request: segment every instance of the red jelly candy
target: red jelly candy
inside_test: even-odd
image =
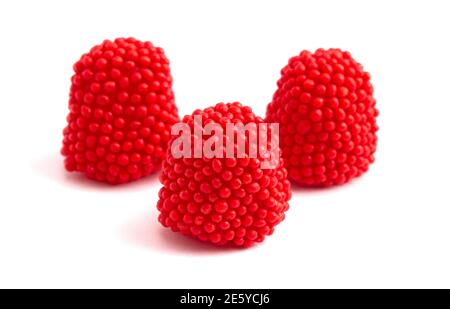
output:
[[[113,41],[107,40],[91,49],[89,53],[84,54],[79,61],[75,63],[70,92],[69,106],[70,112],[67,118],[68,125],[64,130],[63,146],[61,152],[65,158],[65,169],[83,173],[92,179],[113,184],[129,182],[145,176],[159,169],[164,158],[170,135],[171,125],[179,121],[178,111],[174,101],[169,63],[162,49],[149,42],[142,42],[132,38],[120,38]]]
[[[167,157],[164,162],[160,179],[163,185],[160,191],[157,207],[160,212],[159,221],[165,226],[177,232],[219,245],[248,246],[264,240],[265,236],[273,233],[275,225],[283,221],[290,197],[290,184],[287,178],[287,172],[283,166],[283,160],[279,159],[271,168],[264,168],[263,164],[268,156],[262,156],[259,150],[256,155],[249,150],[241,156],[236,156],[239,141],[225,136],[214,140],[223,142],[224,148],[212,147],[225,153],[225,148],[231,145],[232,153],[221,157],[208,155],[205,151],[196,157],[177,156],[172,149],[178,136],[171,140]],[[214,124],[226,133],[227,124],[245,125],[253,122],[257,128],[241,135],[246,148],[254,144],[249,136],[258,137],[268,131],[260,131],[259,126],[263,122],[261,118],[255,116],[250,108],[236,102],[229,104],[220,103],[213,107],[195,111],[192,115],[184,117],[183,121],[189,132],[189,142],[200,118],[204,128],[202,132],[207,132],[206,126]],[[192,136],[193,145],[197,139],[203,148],[217,134],[210,131],[210,135]],[[268,150],[279,150],[277,143],[267,137]],[[256,149],[262,149],[258,143]],[[194,149],[191,154],[198,150]]]
[[[277,91],[267,109],[266,121],[280,123],[280,147],[290,179],[301,185],[310,186],[326,186],[342,184],[366,172],[373,161],[377,143],[376,133],[378,129],[376,122],[378,111],[375,106],[375,101],[369,73],[365,72],[362,66],[353,59],[349,52],[344,52],[338,49],[319,49],[314,53],[304,51],[289,60],[288,65],[282,69]]]

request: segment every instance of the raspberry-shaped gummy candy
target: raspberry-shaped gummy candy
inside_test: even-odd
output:
[[[187,140],[192,141],[191,155],[195,152],[196,140],[203,149],[203,154],[193,157],[181,156],[174,151],[177,137],[172,140],[160,177],[163,186],[160,191],[157,207],[160,212],[159,221],[165,226],[177,232],[219,245],[246,246],[263,241],[266,235],[271,235],[276,225],[283,221],[290,197],[290,186],[282,159],[276,159],[271,167],[264,166],[268,158],[264,154],[263,147],[274,155],[279,150],[277,137],[271,138],[273,134],[270,126],[263,130],[262,119],[255,116],[251,109],[236,102],[227,104],[221,103],[203,110],[196,110],[192,115],[184,117],[182,123],[186,124],[189,133]],[[241,137],[246,150],[238,156],[239,141],[237,135]],[[201,136],[193,134],[197,126],[201,126]],[[261,136],[268,143],[265,147],[261,141],[254,143]],[[245,132],[235,129],[241,125],[249,130]],[[212,156],[206,149],[220,150]],[[211,146],[211,140],[224,143]],[[215,124],[214,132],[206,128]],[[223,138],[215,134],[219,131],[223,132]],[[228,131],[229,124],[233,125],[233,131]],[[178,148],[185,150],[184,145]],[[226,153],[227,146],[231,151]]]
[[[366,172],[373,161],[377,143],[376,133],[378,129],[376,122],[378,111],[375,106],[375,101],[369,73],[364,71],[362,65],[355,61],[348,52],[344,52],[338,49],[319,49],[314,53],[304,51],[289,60],[288,64],[282,70],[277,89],[267,109],[266,118],[267,122],[278,122],[280,126],[280,147],[290,179],[301,185],[310,186],[326,186],[342,184]]]
[[[106,40],[101,44],[94,47],[73,66],[75,73],[71,79],[72,83],[70,90],[68,124],[64,131],[62,153],[65,157],[65,168],[69,171],[82,172],[92,179],[113,184],[129,182],[145,176],[159,169],[164,158],[170,135],[171,125],[179,121],[178,112],[174,100],[169,63],[162,49],[149,42],[142,42],[132,38],[120,38],[113,41]]]

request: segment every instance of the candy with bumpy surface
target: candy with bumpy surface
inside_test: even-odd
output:
[[[376,122],[378,111],[375,106],[375,101],[369,73],[365,72],[362,66],[353,59],[349,52],[344,52],[338,49],[319,49],[314,53],[304,51],[289,60],[288,65],[281,70],[281,77],[277,82],[278,88],[266,111],[266,121],[280,123],[280,147],[290,179],[298,184],[306,186],[326,186],[342,184],[366,172],[373,161],[377,143],[376,133],[378,129]]]
[[[172,124],[179,121],[178,111],[174,101],[169,63],[162,49],[149,42],[142,42],[132,38],[120,38],[113,41],[107,40],[93,48],[75,63],[70,92],[69,105],[70,112],[67,118],[68,125],[64,130],[63,146],[61,152],[66,157],[64,162],[66,170],[84,173],[88,178],[112,184],[124,183],[141,178],[159,169],[164,158]]]
[[[160,191],[157,207],[160,212],[159,220],[164,226],[188,236],[219,245],[246,247],[264,240],[265,236],[272,234],[276,225],[283,221],[290,197],[290,184],[287,178],[287,172],[283,166],[283,160],[279,159],[273,168],[261,169],[263,159],[260,155],[252,157],[248,151],[244,156],[205,157],[191,158],[173,156],[169,148],[166,160],[164,161],[160,179],[163,185]],[[200,116],[203,124],[216,123],[225,131],[228,123],[238,124],[263,123],[262,119],[254,115],[251,109],[236,102],[229,104],[220,103],[213,107],[195,111],[192,115],[183,117],[183,123],[187,123],[192,133],[196,116]],[[251,134],[263,134],[255,130],[245,136],[245,144],[248,148]],[[268,149],[279,149],[277,144],[268,138]],[[212,137],[202,135],[201,146]],[[236,144],[230,144],[236,149]]]

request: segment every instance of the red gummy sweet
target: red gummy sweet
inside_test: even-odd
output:
[[[349,52],[344,52],[338,49],[319,49],[314,53],[304,51],[289,60],[288,65],[281,70],[281,77],[277,82],[278,88],[266,111],[266,122],[280,122],[280,146],[290,178],[298,184],[308,186],[326,186],[342,184],[367,171],[374,158],[377,142],[376,133],[378,129],[376,122],[378,111],[375,106],[375,101],[369,73],[365,72],[362,66],[353,59]]]
[[[89,53],[84,54],[79,61],[75,63],[70,92],[69,106],[70,112],[67,118],[68,126],[63,130],[64,138],[61,152],[65,157],[65,169],[85,173],[88,178],[112,184],[124,183],[141,178],[159,169],[164,158],[172,124],[179,121],[178,111],[174,101],[169,63],[162,49],[149,42],[142,42],[132,38],[119,38],[113,41],[107,40],[91,49]]]
[[[167,158],[164,162],[160,179],[163,186],[160,191],[157,207],[160,212],[159,221],[165,226],[175,231],[205,241],[220,245],[241,246],[247,247],[257,242],[263,241],[266,235],[272,235],[275,226],[284,220],[291,194],[286,170],[283,166],[283,161],[280,157],[273,169],[261,169],[262,159],[259,155],[255,157],[249,157],[249,151],[244,157],[238,158],[231,156],[220,158],[216,157],[210,158],[203,157],[199,158],[174,157],[169,148]],[[193,133],[194,116],[200,115],[204,124],[213,122],[218,124],[225,130],[227,123],[238,123],[245,124],[253,122],[259,124],[263,122],[261,118],[255,116],[250,108],[236,103],[220,103],[213,107],[195,111],[192,116],[185,116],[182,121],[187,124]],[[278,144],[272,142],[269,138],[269,148],[278,149]],[[210,136],[202,137],[203,146]],[[249,140],[246,135],[245,144],[249,146]]]

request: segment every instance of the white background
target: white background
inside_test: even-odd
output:
[[[0,279],[0,287],[44,287],[257,288],[385,288],[450,287],[450,148],[449,144],[450,102],[450,23],[448,1],[271,1],[128,1],[0,1]],[[264,243],[248,250],[224,250],[186,238],[163,228],[157,221],[156,200],[160,185],[156,175],[121,187],[108,187],[65,172],[59,153],[66,116],[72,64],[95,44],[121,36],[132,36],[162,46],[171,61],[176,99],[181,115],[223,101],[239,101],[253,107],[257,114],[263,115],[274,91],[280,70],[290,58],[304,49],[336,47],[348,50],[372,74],[379,111],[379,144],[375,162],[368,173],[347,185],[325,190],[295,189],[286,219]]]

